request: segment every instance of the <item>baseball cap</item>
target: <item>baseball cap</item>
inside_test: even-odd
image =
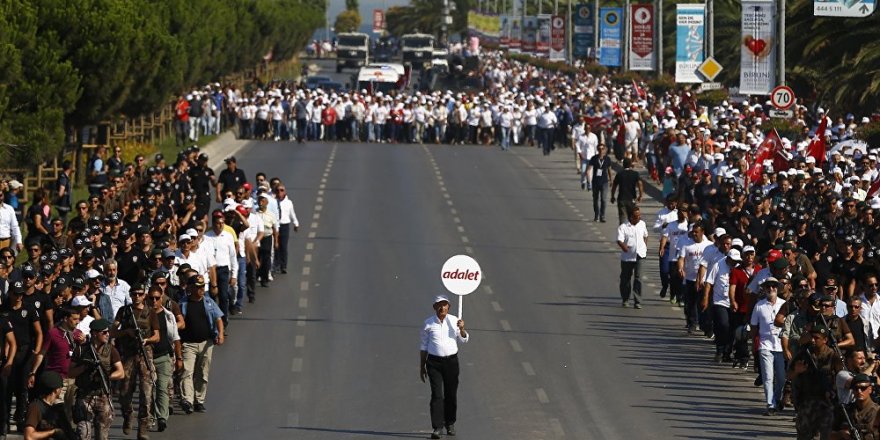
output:
[[[102,277],[101,273],[94,269],[91,269],[87,271],[85,275],[88,280],[91,280]]]
[[[779,284],[779,280],[774,277],[771,276],[763,280],[759,285],[764,286],[770,284]]]
[[[728,257],[735,261],[742,261],[741,256],[739,250],[735,249],[732,249],[728,252],[727,257]]]
[[[445,302],[449,303],[448,297],[445,295],[436,295],[433,300],[432,305],[445,301]]]
[[[81,307],[88,306],[92,305],[92,303],[86,296],[82,295],[79,295],[72,298],[71,302],[71,306],[74,307]]]

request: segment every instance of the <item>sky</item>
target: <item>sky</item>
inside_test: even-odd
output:
[[[362,19],[362,23],[360,31],[372,35],[372,13],[374,9],[386,9],[392,6],[401,6],[409,4],[408,0],[360,0],[359,5],[359,11]],[[329,0],[329,7],[328,9],[331,28],[337,15],[345,9],[345,0]],[[319,38],[323,39],[325,35],[325,27],[316,31],[313,38]]]

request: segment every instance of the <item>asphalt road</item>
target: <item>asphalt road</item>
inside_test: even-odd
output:
[[[751,385],[755,375],[712,364],[712,341],[686,335],[681,311],[657,297],[656,259],[649,261],[644,309],[621,308],[616,287],[619,269],[614,223],[592,223],[591,193],[581,191],[567,150],[544,157],[536,149],[516,148],[506,153],[490,147],[309,143],[250,143],[237,154],[239,164],[251,179],[258,170],[283,179],[294,201],[302,229],[290,239],[290,273],[277,276],[269,288],[258,289],[257,301],[231,320],[226,345],[215,348],[207,402],[208,413],[172,416],[166,433],[153,433],[154,438],[250,438],[273,439],[426,438],[430,432],[428,412],[429,387],[418,380],[418,350],[420,323],[431,314],[431,297],[444,291],[438,275],[444,260],[464,252],[479,260],[485,276],[481,289],[465,298],[464,318],[472,336],[469,343],[461,346],[458,439],[784,438],[793,436],[792,414],[764,418],[761,389]],[[650,222],[659,204],[649,200],[643,212]],[[649,243],[653,255],[659,241],[652,236]]]

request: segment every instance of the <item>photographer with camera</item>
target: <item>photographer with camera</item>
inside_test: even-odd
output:
[[[125,375],[120,388],[120,402],[124,418],[123,433],[129,435],[134,424],[132,402],[136,383],[140,390],[138,416],[138,426],[137,439],[146,440],[150,418],[150,409],[153,403],[153,382],[152,345],[159,341],[159,325],[156,314],[145,303],[147,289],[145,285],[135,284],[129,291],[132,303],[119,309],[111,330],[121,357]]]

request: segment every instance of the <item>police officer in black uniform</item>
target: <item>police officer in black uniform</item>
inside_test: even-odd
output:
[[[210,192],[211,188],[216,186],[214,171],[207,165],[208,157],[205,153],[200,153],[196,161],[196,166],[189,170],[189,175],[195,195],[196,208],[195,219],[200,220],[205,218],[209,210],[211,201]]]

